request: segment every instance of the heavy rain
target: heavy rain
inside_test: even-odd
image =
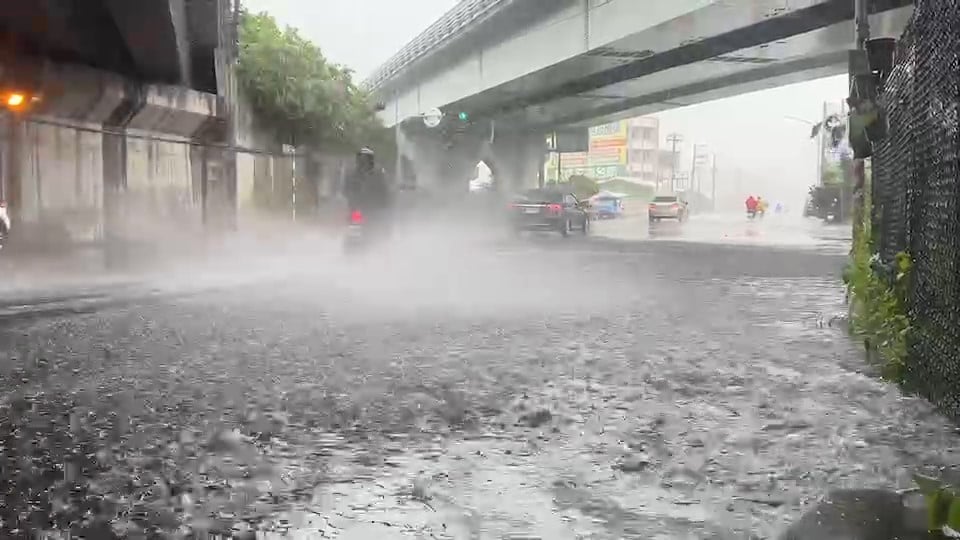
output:
[[[960,462],[960,435],[944,397],[917,385],[918,346],[904,321],[920,320],[897,296],[912,267],[904,264],[883,290],[855,274],[913,254],[882,247],[907,226],[888,215],[898,196],[868,186],[892,181],[890,161],[862,154],[856,97],[879,102],[899,85],[856,95],[846,74],[848,48],[874,51],[863,40],[866,2],[779,7],[767,15],[710,4],[670,11],[660,23],[613,24],[641,18],[628,0],[520,6],[499,0],[426,3],[390,15],[406,31],[376,59],[326,44],[307,7],[277,0],[196,2],[141,13],[91,0],[96,9],[72,19],[61,9],[1,10],[0,88],[0,386],[0,538],[455,540],[703,539],[864,540],[931,538],[960,521],[951,486]],[[894,37],[930,21],[908,1],[877,10],[874,34]],[[552,57],[540,30],[573,22],[588,35],[584,51]],[[879,137],[863,126],[875,155],[887,156],[916,139]],[[76,21],[70,37],[106,36],[89,49],[47,35]],[[29,15],[47,22],[44,32],[6,30]],[[466,84],[474,62],[458,41],[482,49],[478,80]],[[691,44],[678,38],[691,20],[711,34]],[[956,2],[921,0],[954,18],[960,16]],[[171,28],[138,42],[148,18]],[[753,36],[735,51],[711,38]],[[331,11],[345,28],[359,15]],[[761,19],[786,20],[776,36]],[[370,72],[362,85],[351,65]],[[656,37],[657,50],[637,49]]]

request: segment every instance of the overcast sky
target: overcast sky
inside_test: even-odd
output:
[[[786,199],[797,205],[815,179],[816,163],[815,143],[809,139],[810,126],[789,117],[816,121],[820,116],[824,101],[838,102],[846,93],[846,78],[841,76],[741,96],[661,113],[661,139],[671,132],[679,132],[685,136],[681,161],[688,164],[693,143],[703,143],[717,155],[719,184],[729,187],[738,183],[743,185],[738,190],[763,191],[770,199]],[[295,26],[307,37],[319,45],[329,60],[351,67],[361,80],[455,4],[456,0],[244,0],[246,6],[255,11],[268,11],[282,24]]]
[[[253,11],[267,11],[282,24],[295,26],[308,38],[320,46],[326,57],[336,63],[347,65],[356,72],[361,80],[457,3],[457,0],[242,0],[245,7]]]

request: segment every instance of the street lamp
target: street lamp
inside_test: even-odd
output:
[[[13,90],[0,93],[0,103],[7,109],[14,112],[21,112],[31,105],[40,101],[40,97],[25,91],[17,90]]]
[[[11,108],[18,108],[24,104],[26,100],[26,98],[23,94],[19,93],[12,93],[7,96],[6,105]]]
[[[817,122],[813,122],[801,118],[790,116],[784,116],[785,119],[800,122],[811,126],[811,130],[817,129],[816,134],[817,138],[816,185],[822,184],[823,166],[824,140],[824,127]]]

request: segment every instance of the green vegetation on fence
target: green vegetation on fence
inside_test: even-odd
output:
[[[892,265],[884,266],[874,251],[870,219],[870,209],[869,186],[865,186],[863,210],[854,221],[854,243],[849,264],[844,273],[844,280],[849,290],[852,304],[851,327],[854,332],[865,340],[867,350],[879,357],[883,378],[900,383],[904,381],[907,351],[907,339],[911,326],[907,311],[907,295],[912,263],[910,256],[904,252],[898,253]]]
[[[939,534],[947,527],[954,531],[960,531],[960,490],[936,478],[915,474],[914,479],[919,491],[923,494],[927,511],[927,527],[929,532]]]
[[[327,61],[318,47],[302,36],[293,27],[281,28],[269,14],[243,12],[239,29],[239,62],[237,71],[239,87],[251,104],[254,114],[262,126],[273,131],[281,142],[296,145],[308,144],[327,149],[354,149],[359,145],[386,146],[390,144],[390,131],[383,128],[367,93],[354,83],[349,69]],[[390,152],[389,148],[382,148],[381,155]]]

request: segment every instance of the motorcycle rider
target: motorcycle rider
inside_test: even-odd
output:
[[[388,214],[392,206],[393,196],[384,169],[377,167],[374,151],[369,148],[365,147],[358,151],[356,158],[356,168],[347,176],[344,186],[344,193],[350,213],[359,212],[364,222],[378,229],[383,229],[388,221]]]
[[[758,196],[756,199],[756,210],[761,216],[765,215],[766,211],[767,211],[768,205],[767,201]]]
[[[757,211],[759,202],[753,195],[749,195],[745,202],[746,210],[748,215],[755,215]]]

